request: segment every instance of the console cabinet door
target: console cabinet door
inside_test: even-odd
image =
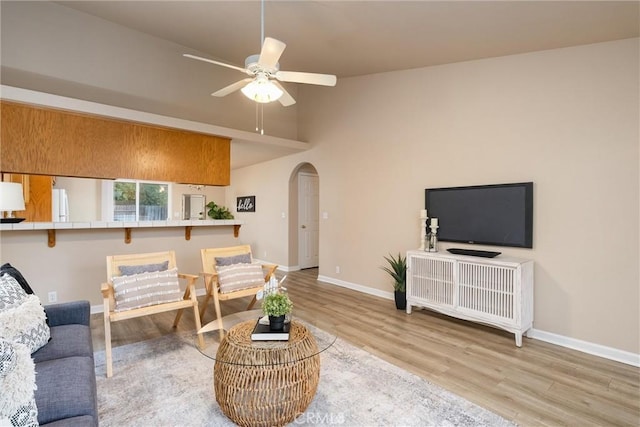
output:
[[[515,268],[462,261],[458,261],[458,279],[459,283],[458,296],[458,308],[461,313],[467,312],[481,318],[512,323],[516,317],[516,272]]]
[[[410,256],[408,267],[410,271],[408,284],[407,297],[412,299],[417,302],[428,303],[431,307],[432,305],[454,308],[456,301],[455,270],[455,262],[451,260],[429,258],[414,256]]]

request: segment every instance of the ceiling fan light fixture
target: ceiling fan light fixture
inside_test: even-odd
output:
[[[267,79],[257,78],[241,89],[242,93],[251,100],[260,103],[267,103],[276,101],[283,95],[283,91]]]

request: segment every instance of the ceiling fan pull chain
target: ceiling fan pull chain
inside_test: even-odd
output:
[[[264,6],[265,8],[264,0],[262,0],[261,3],[261,36],[260,45],[262,49],[262,47],[264,43]]]
[[[261,135],[264,135],[264,104],[260,104],[261,123]]]
[[[259,104],[257,103],[255,103],[255,116],[256,126],[255,131],[258,132],[259,130]]]

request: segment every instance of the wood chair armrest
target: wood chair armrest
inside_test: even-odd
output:
[[[274,264],[262,264],[262,267],[266,269],[267,269],[267,273],[265,276],[265,281],[269,280],[270,279],[272,275],[274,275],[276,270],[278,267],[278,265]]]
[[[106,282],[101,284],[101,291],[103,298],[108,298],[113,295],[113,287],[110,283],[106,283]]]
[[[213,277],[217,276],[219,274],[215,273],[201,272],[200,271],[200,275],[201,275],[206,278]]]
[[[200,274],[203,278],[204,284],[208,295],[212,294],[213,290],[212,292],[213,287],[217,287],[217,279],[218,274],[216,273],[201,272]]]
[[[182,279],[197,280],[199,276],[198,275],[183,273],[178,273],[178,277]]]

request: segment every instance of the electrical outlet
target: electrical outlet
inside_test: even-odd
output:
[[[336,266],[335,270],[336,274],[340,274],[340,266]]]
[[[52,291],[48,293],[48,301],[49,303],[53,303],[57,302],[57,293],[56,291]]]
[[[267,257],[267,252],[265,249],[263,257],[266,259]]]

